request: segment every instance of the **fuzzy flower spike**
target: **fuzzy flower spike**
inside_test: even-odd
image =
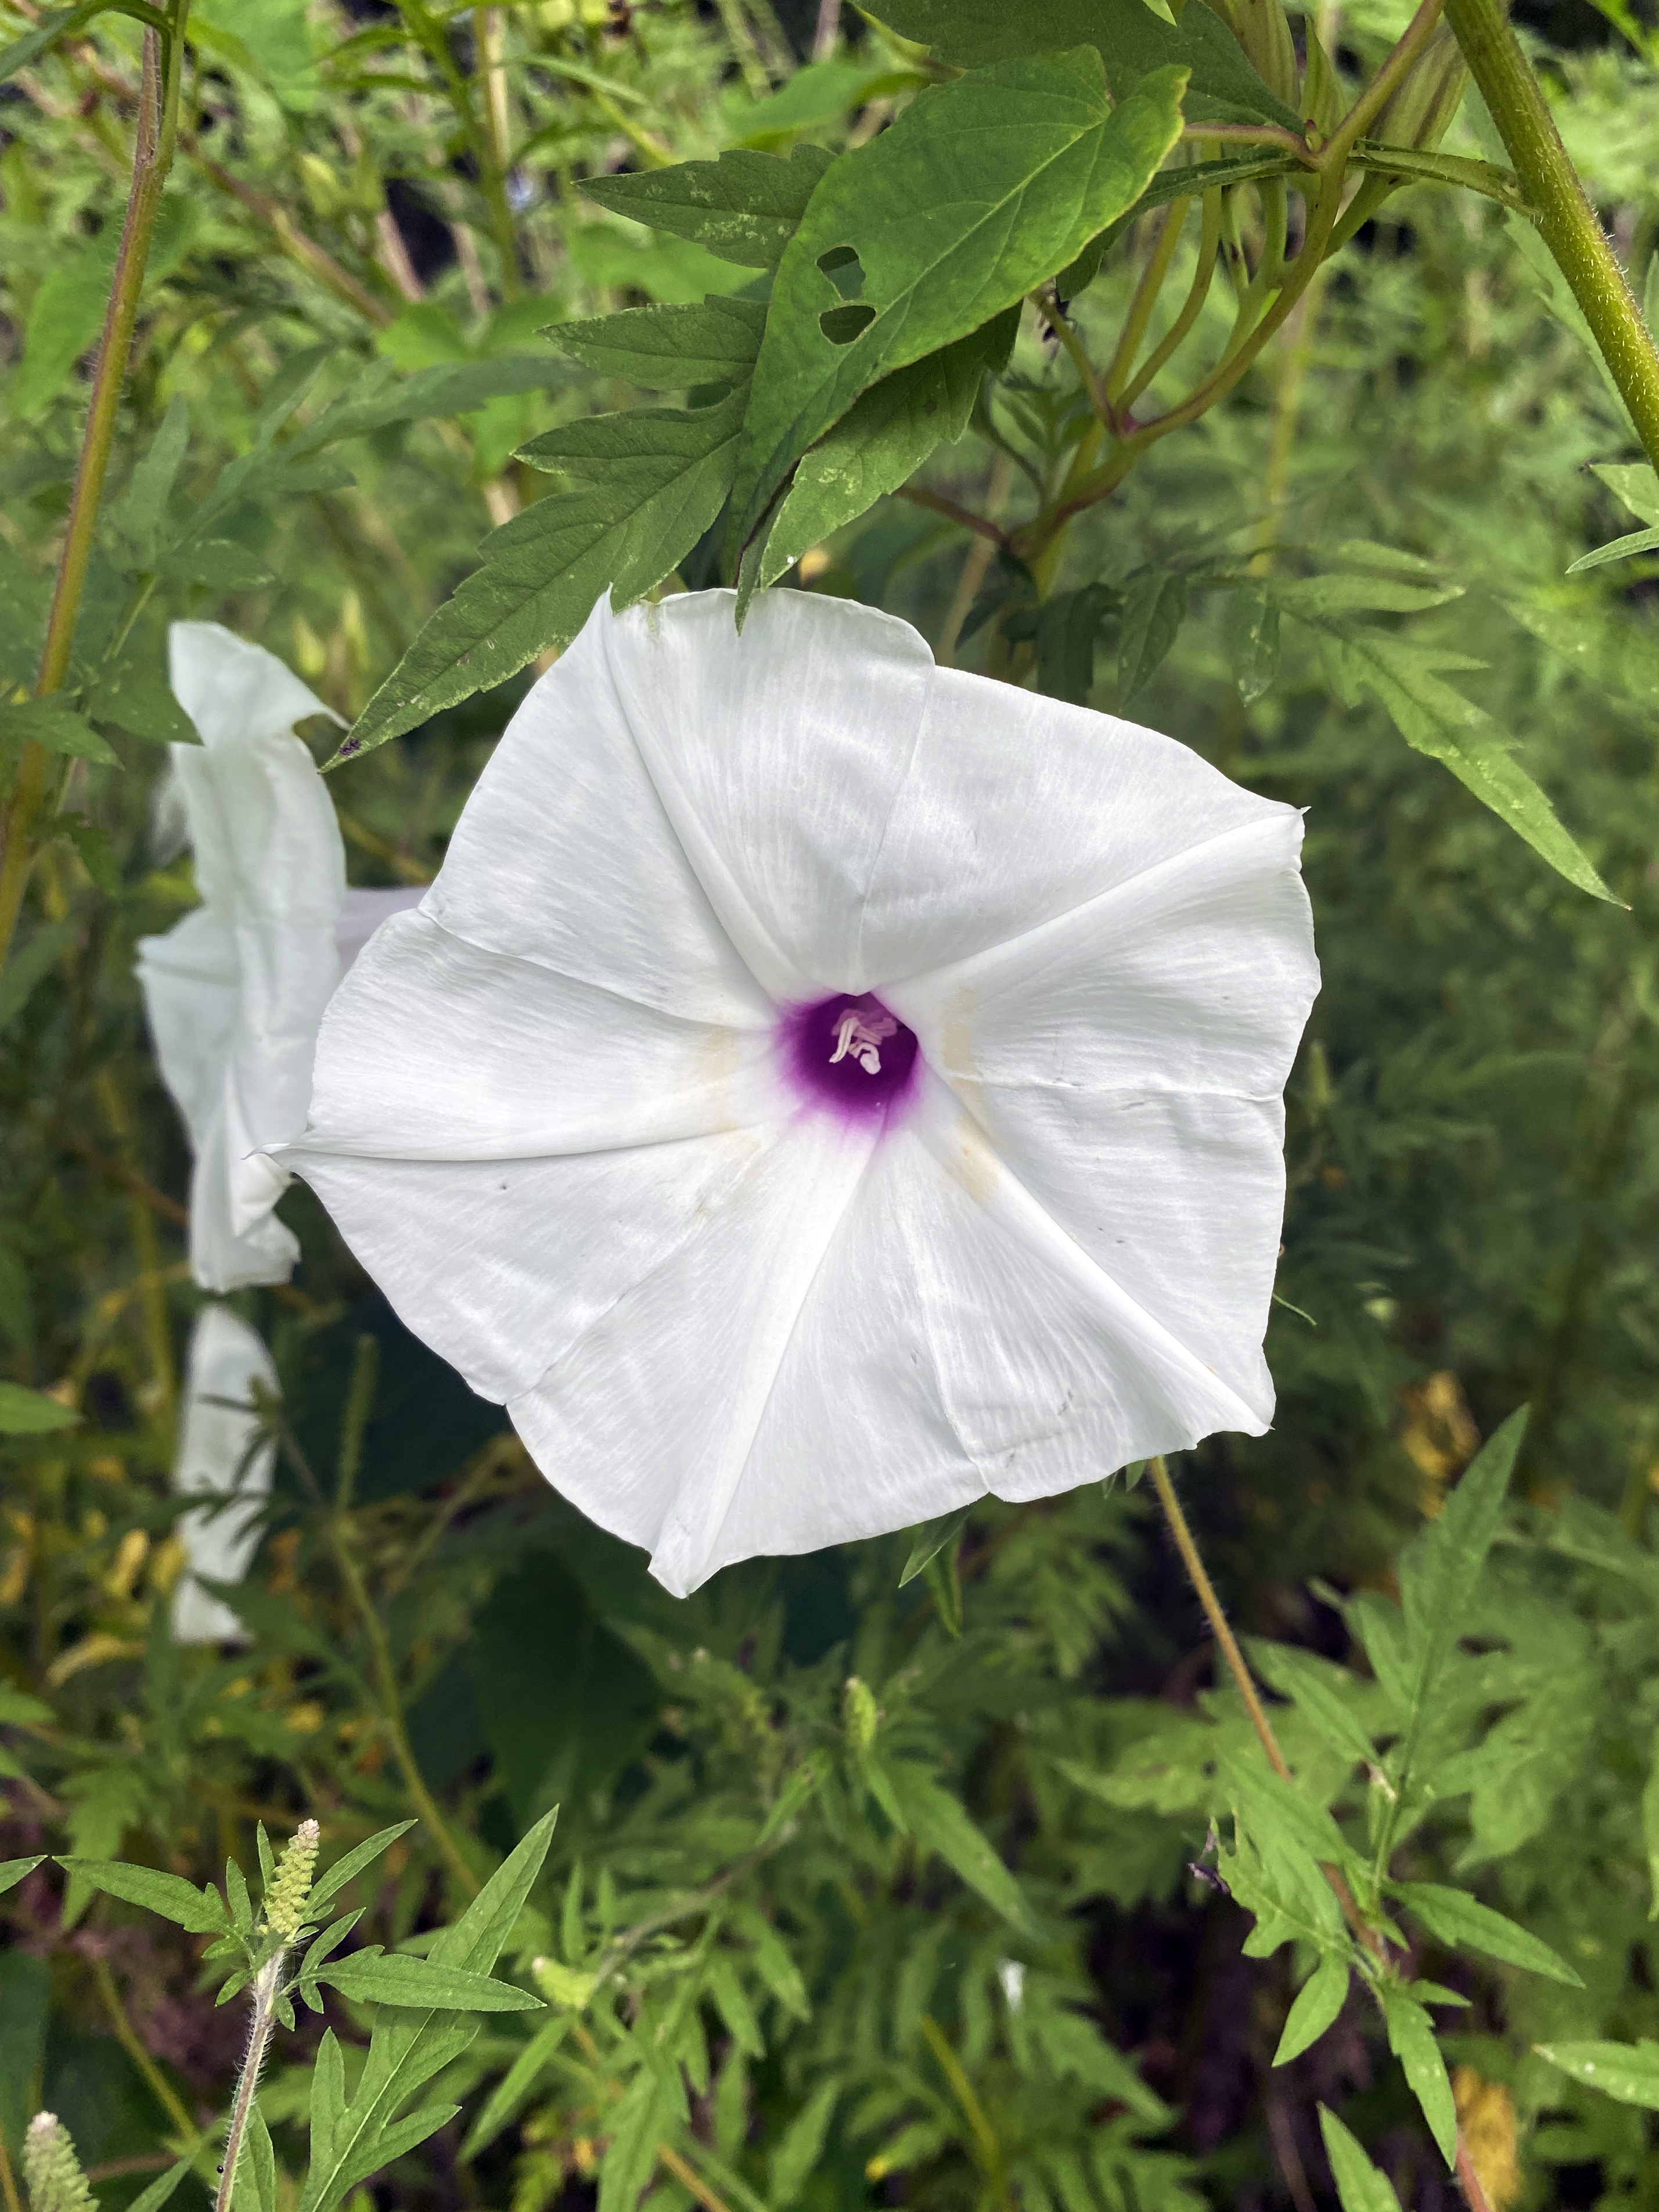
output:
[[[657,1578],[683,1594],[727,1563],[894,1530],[992,1493],[1015,1501],[1053,1494],[1220,1429],[1264,1431],[1274,1400],[1261,1350],[1284,1200],[1281,1090],[1317,983],[1296,811],[1246,792],[1165,736],[936,665],[908,624],[860,605],[786,591],[758,599],[739,637],[727,592],[688,595],[615,617],[605,605],[520,708],[474,791],[432,890],[378,933],[329,1008],[319,1043],[311,1129],[285,1161],[309,1180],[407,1323],[510,1414],[540,1467],[592,1519],[651,1551]]]
[[[294,724],[329,711],[277,658],[214,623],[174,623],[170,630],[170,682],[204,743],[170,748],[203,903],[165,935],[140,940],[138,969],[162,1076],[187,1126],[195,1158],[191,1198],[191,1260],[197,1282],[214,1291],[287,1279],[299,1250],[272,1211],[289,1178],[259,1148],[298,1134],[304,1126],[318,1022],[342,971],[385,915],[415,902],[419,891],[347,891],[342,841],[331,797]]]

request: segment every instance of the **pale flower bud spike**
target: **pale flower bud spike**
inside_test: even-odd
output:
[[[1266,1431],[1274,1399],[1262,1352],[1284,1207],[1282,1088],[1318,984],[1297,811],[1230,782],[1193,750],[1148,729],[945,668],[905,623],[854,603],[786,590],[757,598],[738,636],[729,592],[677,595],[617,617],[605,605],[522,704],[480,777],[422,908],[385,923],[339,989],[320,1030],[310,1127],[282,1160],[309,1180],[406,1323],[510,1414],[549,1478],[605,1528],[649,1549],[658,1579],[683,1595],[731,1561],[794,1553],[934,1520],[989,1492],[1012,1501],[1048,1496],[1219,1430]]]

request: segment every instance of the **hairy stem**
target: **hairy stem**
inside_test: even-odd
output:
[[[261,1967],[252,1984],[253,2003],[247,2044],[233,2101],[215,2203],[215,2212],[231,2212],[238,2165],[265,2055],[276,2021],[276,2006],[285,1952],[279,1951]]]
[[[63,688],[68,672],[154,232],[176,141],[187,0],[177,0],[172,30],[165,44],[154,28],[143,32],[143,70],[131,183],[34,696],[46,697]],[[9,804],[0,821],[0,969],[3,968],[18,919],[33,854],[33,834],[50,785],[52,757],[43,746],[32,743],[24,749]]]
[[[1659,351],[1644,324],[1623,271],[1562,143],[1540,83],[1527,59],[1500,0],[1446,0],[1446,15],[1532,206],[1539,230],[1574,295],[1626,406],[1649,459],[1659,469]]]

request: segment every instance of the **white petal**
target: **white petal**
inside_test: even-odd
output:
[[[380,923],[392,915],[417,907],[424,895],[423,885],[384,889],[347,889],[335,929],[337,958],[342,975],[351,966]]]
[[[800,999],[861,986],[859,935],[864,891],[880,866],[890,817],[908,773],[934,671],[929,647],[908,625],[869,608],[784,591],[756,599],[740,636],[732,624],[733,595],[714,592],[678,597],[605,621],[598,629],[628,720],[667,813],[725,928],[760,981],[777,999]]]
[[[280,659],[215,623],[175,622],[169,626],[169,676],[175,696],[209,748],[227,741],[290,732],[296,722],[321,714],[339,724],[341,718],[325,705]]]
[[[695,1021],[754,1026],[770,1018],[766,1001],[721,927],[664,811],[617,696],[607,658],[605,631],[613,618],[603,608],[520,707],[472,792],[423,908],[457,936]]]
[[[201,1587],[195,1576],[230,1583],[242,1581],[257,1546],[260,1505],[270,1490],[276,1448],[269,1440],[254,1447],[260,1425],[258,1413],[207,1401],[220,1399],[250,1402],[254,1385],[275,1394],[276,1375],[263,1340],[226,1307],[210,1304],[197,1317],[186,1367],[185,1395],[173,1486],[179,1492],[235,1493],[246,1501],[214,1511],[200,1508],[186,1513],[177,1524],[185,1549],[186,1567],[173,1596],[173,1630],[178,1642],[245,1641],[246,1632],[235,1613]]]
[[[775,1118],[780,1106],[769,1030],[737,1030],[681,1018],[459,938],[424,909],[392,917],[378,930],[327,1011],[317,1050],[309,1127],[301,1148],[283,1157],[304,1173],[304,1149],[437,1160],[525,1158],[627,1147],[731,1130]]]
[[[226,741],[212,750],[177,745],[171,749],[191,823],[197,881],[204,900],[224,913],[271,921],[295,915],[325,921],[331,930],[345,896],[343,848],[331,798],[308,751],[296,737],[268,736]]]
[[[933,672],[922,725],[866,898],[856,988],[876,988],[992,946],[1109,891],[1165,861],[1246,823],[1291,817],[1293,811],[1237,787],[1182,744],[1136,725],[949,669]]]
[[[747,1132],[563,1157],[447,1161],[376,1158],[300,1148],[286,1157],[318,1193],[349,1244],[410,1329],[457,1368],[475,1392],[501,1402],[532,1388],[579,1337],[699,1227],[742,1180],[766,1139]],[[685,1314],[678,1324],[695,1328],[699,1316]]]
[[[184,1118],[194,1148],[198,1148],[210,1115],[218,1105],[221,1074],[228,1060],[236,1021],[239,971],[234,933],[222,915],[204,907],[188,914],[166,934],[138,940],[137,973],[144,994],[148,1020],[163,1080]]]

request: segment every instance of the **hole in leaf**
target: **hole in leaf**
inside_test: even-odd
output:
[[[817,265],[821,272],[829,277],[843,300],[856,300],[864,290],[865,275],[856,251],[851,246],[842,245],[828,250],[818,258]]]
[[[876,319],[875,310],[866,304],[850,303],[823,312],[819,318],[819,325],[824,337],[834,345],[848,345]]]

